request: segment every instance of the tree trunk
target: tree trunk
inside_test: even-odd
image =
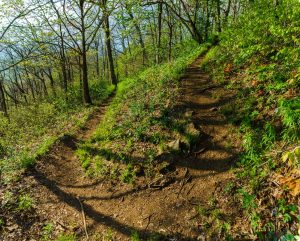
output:
[[[222,30],[221,25],[221,5],[220,0],[216,0],[217,6],[217,17],[218,21],[217,22],[218,24],[217,25],[219,34]]]
[[[85,104],[92,104],[92,102],[89,91],[88,77],[88,73],[87,58],[85,49],[83,49],[82,56],[82,75],[83,93],[83,100]]]
[[[231,4],[231,0],[228,0],[228,4],[226,9],[224,19],[225,23],[227,23],[229,14],[230,14]]]
[[[100,73],[99,58],[99,42],[96,46],[96,74],[98,78],[100,77]]]
[[[122,51],[125,53],[126,50],[125,37],[122,37],[121,42],[122,47]],[[124,73],[125,77],[128,77],[128,65],[126,60],[124,63]]]
[[[79,69],[78,67],[79,73],[79,86],[80,92],[83,92],[82,81],[82,71],[81,62],[81,58],[79,55],[77,59],[76,57],[77,61],[77,62]]]
[[[35,101],[36,99],[34,89],[34,87],[32,83],[27,69],[25,68],[26,77],[27,77],[28,86],[30,87],[30,91],[32,95],[33,100]]]
[[[173,32],[173,26],[174,28],[173,18],[171,14],[170,16],[170,12],[167,6],[166,11],[168,16],[168,20],[167,22],[169,30],[169,34],[168,49],[168,61],[171,62],[172,58],[172,48]]]
[[[210,16],[209,7],[209,0],[206,0],[206,15],[205,30],[205,37],[206,41],[208,38],[208,34],[210,22],[209,20]]]
[[[3,112],[4,116],[7,117],[8,117],[8,114],[6,100],[5,98],[4,87],[1,79],[0,81],[0,111]]]
[[[159,3],[158,6],[158,30],[157,47],[156,62],[157,64],[161,63],[161,44],[162,28],[162,13],[163,3]]]
[[[109,16],[107,12],[105,12],[104,21],[104,30],[106,37],[106,47],[108,60],[109,68],[109,72],[111,81],[113,85],[117,85],[117,78],[115,72],[113,56],[112,52],[111,37],[110,27],[109,20]]]
[[[193,23],[189,23],[191,24],[192,38],[197,42],[200,44],[203,42],[203,39],[201,34],[197,28],[195,24],[196,23],[191,22]]]
[[[55,87],[54,78],[53,77],[51,68],[48,68],[48,74],[47,74],[50,80],[50,84],[52,91],[53,95],[56,96],[56,92]]]
[[[64,37],[62,31],[62,27],[60,24],[60,42],[61,46],[60,53],[60,60],[62,76],[63,77],[62,82],[63,80],[62,86],[65,93],[66,100],[67,98],[68,84],[67,73],[66,64],[65,47]]]
[[[132,10],[127,10],[129,11],[129,15],[130,19],[134,22],[134,25],[138,35],[139,39],[139,43],[142,49],[142,59],[143,57],[142,62],[144,66],[147,58],[147,55],[144,42],[141,29],[139,25],[139,24],[134,21],[134,17],[131,11]]]
[[[172,58],[172,45],[173,31],[173,26],[170,26],[170,27],[169,31],[170,29],[169,36],[169,40],[168,47],[169,45],[168,58],[169,62],[171,62]]]
[[[42,86],[45,98],[46,97],[48,97],[48,92],[45,80],[43,72],[40,72],[41,76],[41,79],[40,77],[42,84]]]
[[[64,54],[62,52],[61,55],[61,68],[62,78],[63,76],[62,81],[62,86],[65,93],[66,94],[67,94],[68,88],[67,73],[66,65],[65,60]],[[63,50],[62,50],[63,52],[65,51]]]
[[[81,51],[82,65],[82,72],[83,92],[83,100],[85,104],[92,104],[92,102],[89,91],[88,76],[88,72],[87,57],[86,53],[87,51],[85,31],[86,31],[85,27],[84,16],[84,0],[80,0],[80,4],[81,20],[81,27],[82,25],[81,33],[82,43],[81,41],[82,47]]]

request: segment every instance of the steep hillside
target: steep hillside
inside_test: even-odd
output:
[[[242,137],[244,153],[241,157],[238,165],[240,170],[237,174],[238,179],[232,183],[232,194],[241,201],[246,216],[251,224],[254,237],[258,237],[262,240],[277,240],[285,235],[285,240],[294,240],[293,235],[299,235],[299,226],[300,162],[299,149],[300,131],[300,64],[299,60],[300,48],[299,30],[300,24],[299,18],[300,10],[300,5],[298,1],[283,1],[277,6],[271,9],[268,1],[258,1],[248,12],[244,14],[225,31],[220,35],[220,44],[210,50],[205,59],[203,65],[211,74],[212,78],[235,92],[238,98],[221,110],[230,122],[239,127],[239,133]]]

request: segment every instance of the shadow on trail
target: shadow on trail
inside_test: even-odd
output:
[[[224,97],[219,99],[214,102],[210,103],[206,103],[204,104],[191,101],[184,101],[186,102],[182,105],[178,107],[174,107],[178,109],[181,107],[182,108],[188,108],[198,112],[199,111],[208,110],[212,108],[219,108],[223,106],[224,106],[229,103],[236,98],[235,96],[232,96],[228,97]]]
[[[212,98],[209,91],[204,90],[211,85],[208,74],[207,76],[198,68],[190,68],[185,76],[182,80],[182,91],[191,98],[185,99],[171,110],[172,114],[156,120],[160,122],[167,128],[175,128],[172,124],[173,118],[183,115],[189,109],[196,113],[191,119],[197,128],[201,129],[201,137],[191,148],[189,154],[172,154],[159,157],[161,160],[169,162],[172,167],[178,168],[182,167],[193,170],[203,170],[212,172],[197,172],[201,175],[191,175],[191,180],[208,178],[227,171],[233,166],[233,162],[236,158],[238,154],[234,149],[224,145],[224,142],[217,141],[212,137],[215,133],[210,129],[223,127],[225,130],[228,123],[225,117],[221,118],[219,112],[210,110],[212,108],[219,108],[231,102],[236,97],[232,96],[223,96],[218,99]],[[51,173],[47,175],[37,168],[33,168],[30,173],[39,184],[45,187],[52,193],[62,202],[81,213],[83,207],[85,215],[93,221],[88,227],[88,231],[91,232],[97,229],[97,225],[101,224],[122,234],[129,237],[134,232],[138,232],[141,236],[143,240],[155,236],[162,237],[158,240],[171,240],[171,239],[184,241],[195,240],[187,237],[181,234],[172,234],[170,233],[163,237],[160,233],[147,230],[147,228],[137,228],[121,222],[109,215],[104,214],[85,202],[96,200],[108,200],[117,199],[143,192],[150,188],[146,185],[139,188],[103,196],[99,196],[95,193],[91,196],[77,196],[68,192],[63,190],[62,187],[73,188],[92,188],[99,185],[101,181],[94,181],[90,183],[79,185],[73,185],[71,181],[67,183],[60,183],[50,179]],[[97,155],[103,157],[109,161],[122,162],[122,160],[129,160],[133,163],[138,163],[146,160],[129,155],[117,153],[111,150],[90,147],[92,148],[86,150],[93,155]],[[60,141],[66,147],[70,149],[74,152],[77,148],[83,138],[70,136],[64,136]],[[204,100],[210,100],[204,103],[193,98],[201,95]],[[169,218],[172,223],[170,213],[166,213],[162,218]],[[179,183],[181,178],[175,178],[170,185],[175,182]],[[144,142],[150,142],[149,138],[145,135]],[[192,79],[188,84],[185,79]],[[61,175],[65,175],[65,172],[60,171]],[[124,205],[121,202],[116,205]],[[154,192],[160,190],[150,190]],[[220,88],[218,86],[213,88]]]
[[[170,184],[164,187],[160,188],[154,188],[152,189],[147,186],[139,186],[130,190],[123,192],[115,194],[104,196],[95,196],[97,195],[91,196],[81,196],[77,197],[82,199],[80,200],[89,201],[102,201],[107,200],[120,199],[124,198],[133,194],[137,194],[142,193],[142,192],[151,190],[151,193],[159,192],[164,188],[170,186],[176,182],[177,183],[181,183],[179,182],[185,180],[185,178],[174,178],[172,182],[170,182]],[[213,174],[209,173],[208,173],[200,175],[190,175],[189,178],[191,180],[196,180],[208,177],[211,177],[218,174],[217,172]]]
[[[95,225],[100,223],[121,233],[129,237],[133,232],[137,231],[142,238],[147,238],[155,236],[158,237],[163,237],[159,240],[169,240],[166,235],[164,238],[160,233],[147,231],[146,229],[138,229],[120,222],[109,216],[101,213],[97,211],[91,206],[81,201],[82,205],[82,208],[78,197],[64,191],[59,187],[55,181],[51,180],[41,172],[35,169],[31,169],[31,174],[38,183],[45,187],[59,198],[60,201],[75,209],[80,212],[84,210],[86,216],[93,220],[94,224],[89,226],[90,229]],[[175,237],[180,239],[178,240],[184,240],[188,241],[192,239],[190,239],[181,235],[179,237],[178,235]]]

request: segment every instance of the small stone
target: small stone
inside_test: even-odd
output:
[[[194,115],[194,111],[190,110],[191,111],[187,111],[184,113],[184,117],[189,118],[190,118]]]
[[[14,230],[18,229],[19,226],[17,224],[13,224],[15,225],[12,225],[5,228],[10,232],[14,231]]]
[[[209,110],[211,111],[218,111],[219,109],[220,108],[214,107]]]
[[[168,143],[167,146],[168,148],[174,151],[180,151],[180,140],[178,139],[174,141]]]
[[[205,241],[206,239],[204,235],[199,235],[197,238],[198,241]]]
[[[196,129],[195,125],[192,123],[191,123],[187,126],[186,131],[187,133],[193,136],[198,137],[200,136],[200,131]]]
[[[160,155],[164,154],[165,151],[163,147],[162,146],[158,146],[157,155],[158,156],[162,156]]]

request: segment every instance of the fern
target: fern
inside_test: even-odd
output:
[[[282,99],[279,102],[279,115],[281,116],[283,125],[284,125],[284,129],[282,133],[284,141],[292,142],[296,141],[300,139],[300,100],[295,98],[295,99],[288,100]]]

